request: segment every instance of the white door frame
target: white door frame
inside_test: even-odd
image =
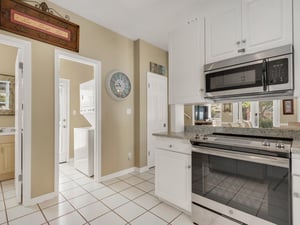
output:
[[[23,128],[19,126],[16,128],[15,143],[15,159],[17,163],[15,163],[15,179],[18,179],[20,174],[23,185],[23,189],[17,180],[16,192],[18,201],[22,201],[24,205],[31,205],[33,201],[31,197],[31,89],[31,78],[32,74],[31,67],[31,44],[30,42],[7,35],[0,34],[0,43],[5,45],[12,46],[18,48],[19,62],[23,62],[23,89],[21,84],[19,85],[18,96],[15,96],[19,99],[22,99],[23,101],[18,101],[18,109],[21,109],[23,103],[23,119],[22,116],[22,112],[16,114],[17,124],[23,124]],[[22,131],[23,133],[23,152],[21,152],[22,145],[21,147]],[[23,165],[23,169],[21,166],[21,161]]]
[[[55,169],[55,193],[58,194],[59,174],[59,161],[58,157],[59,153],[59,129],[58,125],[59,121],[59,93],[60,63],[60,59],[64,59],[84,64],[92,66],[94,69],[95,93],[95,118],[96,124],[95,122],[94,139],[94,179],[96,182],[100,182],[101,174],[101,151],[102,153],[101,144],[101,62],[93,59],[81,56],[77,54],[66,51],[58,50],[60,49],[55,49],[55,163],[54,167]]]
[[[65,91],[66,105],[66,116],[65,120],[66,128],[67,128],[65,132],[66,136],[65,139],[65,144],[64,148],[67,150],[66,155],[65,161],[68,162],[69,160],[69,155],[70,137],[70,80],[61,78],[59,79],[60,85],[62,82],[64,86],[66,93]],[[59,161],[60,163],[60,159],[59,157]]]

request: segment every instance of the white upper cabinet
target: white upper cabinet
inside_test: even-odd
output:
[[[230,0],[222,1],[212,1],[209,5],[206,11],[205,21],[205,25],[206,43],[205,42],[206,50],[206,63],[217,61],[227,58],[233,57],[237,55],[237,50],[241,43],[241,33],[242,29],[241,18],[241,0]]]
[[[284,45],[292,43],[292,0],[245,0],[243,10],[244,17],[243,30],[243,38],[247,52],[247,53],[251,53]]]
[[[203,72],[204,58],[204,17],[192,20],[194,21],[186,24],[169,34],[169,104],[183,104],[200,102],[204,100],[204,76]]]
[[[251,53],[292,43],[292,0],[233,0],[225,1],[215,0],[209,4],[205,18],[206,25],[206,64],[224,59]]]

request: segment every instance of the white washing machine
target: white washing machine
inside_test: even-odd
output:
[[[94,128],[90,127],[83,127],[81,128],[74,128],[74,166],[75,168],[88,176],[93,176],[94,174]]]

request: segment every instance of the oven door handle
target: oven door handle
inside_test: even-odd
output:
[[[220,149],[217,149],[205,147],[193,147],[192,150],[194,152],[199,153],[216,156],[222,157],[239,160],[245,161],[262,164],[265,164],[278,167],[289,168],[289,160],[290,159],[277,157],[260,155],[248,153],[241,152],[237,152]]]

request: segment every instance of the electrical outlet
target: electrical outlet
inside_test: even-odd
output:
[[[130,161],[132,158],[132,153],[130,151],[128,154],[128,160]]]

